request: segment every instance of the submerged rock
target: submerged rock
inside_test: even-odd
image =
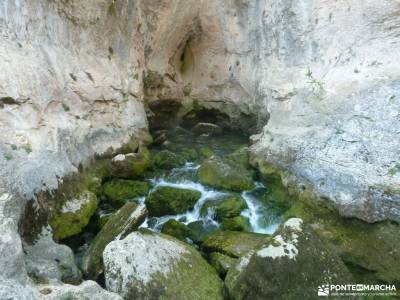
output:
[[[110,218],[89,246],[84,255],[82,263],[82,269],[85,275],[89,278],[96,279],[99,274],[103,272],[103,251],[107,244],[114,240],[117,240],[125,237],[126,235],[135,230],[143,223],[147,215],[147,211],[145,205],[138,205],[132,202],[128,202]]]
[[[221,225],[221,229],[225,230],[238,231],[249,231],[251,230],[251,226],[250,222],[248,218],[243,216],[236,216],[236,217],[224,219]]]
[[[216,231],[207,238],[202,245],[202,250],[206,253],[218,252],[229,256],[235,258],[241,257],[250,251],[270,241],[271,237],[268,235],[255,233],[245,232],[223,231]]]
[[[210,200],[204,203],[201,209],[201,215],[203,216],[207,215],[210,211],[214,217],[217,221],[221,221],[225,218],[230,218],[234,217],[239,216],[242,211],[247,208],[247,204],[243,198],[239,196],[230,196],[223,198]]]
[[[98,198],[93,192],[85,191],[74,199],[66,202],[62,207],[60,212],[51,219],[49,223],[53,230],[53,235],[56,240],[60,240],[77,234],[81,232],[84,227],[88,224],[91,217],[96,211],[98,204]]]
[[[161,233],[169,235],[186,242],[187,240],[191,235],[191,230],[184,224],[174,219],[170,219],[165,223],[164,224],[161,230]]]
[[[145,172],[151,164],[150,159],[150,153],[147,148],[141,145],[138,149],[138,153],[119,154],[115,156],[112,160],[111,171],[112,176],[120,178],[131,178],[133,179],[142,177]]]
[[[316,295],[316,288],[322,284],[347,284],[352,282],[352,277],[340,258],[336,255],[317,237],[309,226],[304,225],[301,219],[293,218],[285,222],[271,240],[260,247],[255,248],[242,257],[235,267],[229,269],[225,281],[231,299],[309,299],[311,295]]]
[[[132,200],[138,197],[147,195],[149,191],[150,187],[148,183],[143,181],[139,181],[122,179],[114,179],[104,184],[103,188],[103,192],[107,199],[111,201],[111,203],[118,206],[124,204],[128,200]]]
[[[104,259],[106,286],[108,290],[120,294],[125,299],[223,299],[223,285],[216,272],[201,256],[194,248],[173,238],[166,235],[154,233],[146,230],[130,233],[125,239],[111,242],[104,251]]]
[[[198,135],[205,134],[211,135],[220,134],[222,133],[222,129],[217,125],[212,123],[197,123],[192,129],[193,132]]]
[[[46,231],[45,234],[38,239],[33,245],[26,246],[24,250],[26,254],[25,259],[26,268],[29,276],[38,282],[46,282],[52,280],[56,280],[72,284],[78,284],[81,280],[81,273],[75,263],[74,255],[72,251],[69,247],[55,243]]]
[[[236,163],[214,156],[209,159],[203,162],[200,167],[198,171],[198,178],[201,183],[207,185],[217,188],[228,189],[228,190],[237,191],[249,190],[254,188],[253,173],[239,165],[234,165]]]
[[[201,197],[201,193],[198,191],[187,189],[183,189],[165,186],[160,186],[148,196],[145,202],[149,212],[149,216],[154,216],[159,217],[165,215],[173,215],[183,213],[193,208],[195,204],[199,199]]]
[[[199,220],[190,223],[187,225],[190,230],[190,238],[194,243],[198,244],[202,244],[207,238],[207,237],[218,229],[217,225],[213,223],[209,222],[204,222],[203,220]]]
[[[184,165],[186,161],[185,158],[168,150],[163,150],[158,152],[157,152],[152,155],[152,162],[153,168],[170,169],[178,167]]]

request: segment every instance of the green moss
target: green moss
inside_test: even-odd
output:
[[[123,205],[126,201],[133,200],[138,197],[147,195],[149,191],[149,185],[147,182],[131,180],[119,179],[114,179],[104,184],[103,189],[104,194],[111,203],[115,205]]]
[[[140,145],[137,153],[130,153],[126,155],[123,160],[113,160],[112,165],[111,172],[114,177],[122,178],[126,178],[133,179],[142,178],[146,170],[150,167],[151,163],[150,154],[149,150],[145,146]]]
[[[77,234],[81,232],[84,227],[88,224],[91,217],[96,211],[98,203],[98,199],[94,193],[87,191],[83,193],[76,199],[83,202],[78,210],[69,212],[62,212],[58,214],[49,221],[49,223],[53,230],[53,237],[57,240],[61,240],[66,238]]]
[[[149,70],[145,75],[143,78],[143,80],[144,88],[148,88],[157,87],[163,84],[163,79],[161,75],[158,72]]]
[[[229,256],[235,258],[241,257],[248,252],[270,241],[271,237],[268,235],[246,232],[224,231],[216,231],[207,238],[202,245],[202,250],[206,253],[218,252]]]
[[[236,217],[224,219],[221,225],[221,229],[225,230],[236,231],[251,231],[251,226],[248,218],[247,218],[243,216],[236,216]]]
[[[194,190],[174,188],[172,187],[162,186],[159,187],[147,197],[146,201],[146,205],[149,211],[149,215],[158,217],[165,215],[173,215],[183,213],[193,208],[195,204],[201,196],[200,192]]]
[[[106,246],[120,234],[123,233],[122,238],[140,226],[146,218],[145,214],[141,215],[136,218],[131,218],[132,215],[138,207],[136,203],[128,202],[119,210],[115,214],[111,216],[92,242],[89,247],[85,252],[82,262],[82,269],[87,278],[96,279],[103,269],[102,258],[102,253]]]
[[[199,252],[189,245],[167,235],[155,233],[148,230],[141,229],[140,233],[147,235],[157,235],[162,238],[183,247],[185,251],[168,264],[168,273],[158,272],[152,274],[149,282],[144,285],[136,282],[133,278],[129,289],[125,295],[125,299],[158,299],[162,300],[173,299],[207,299],[220,300],[224,299],[224,294],[223,283],[215,271],[202,257]]]
[[[182,241],[186,242],[188,240],[186,239],[190,237],[190,229],[184,224],[180,222],[173,219],[169,219],[163,226],[161,230],[162,233],[165,234],[172,236]]]
[[[235,259],[226,255],[220,253],[214,252],[208,256],[208,261],[214,268],[220,276],[220,277],[224,277],[230,268],[234,266],[237,262],[237,259]]]
[[[196,244],[201,244],[207,239],[209,235],[216,231],[218,228],[216,225],[207,223],[207,224],[202,221],[203,220],[199,220],[190,223],[186,226],[190,229],[190,239]]]
[[[12,151],[13,150],[17,150],[18,149],[17,145],[13,144],[11,146]]]
[[[207,185],[217,188],[227,189],[229,190],[236,191],[251,190],[255,185],[253,179],[253,174],[250,170],[245,169],[239,165],[236,165],[232,162],[224,160],[215,156],[214,156],[202,163],[198,171],[198,178],[201,183]]]
[[[163,151],[155,152],[152,156],[152,162],[153,168],[170,169],[178,167],[184,165],[186,161],[185,158],[172,152],[168,150],[161,150]]]
[[[246,202],[239,196],[228,196],[230,197],[220,199],[212,200],[205,202],[200,212],[202,216],[205,216],[209,210],[213,211],[215,219],[219,221],[225,218],[231,218],[239,216],[242,211],[247,208]]]

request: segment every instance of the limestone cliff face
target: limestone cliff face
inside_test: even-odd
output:
[[[39,190],[56,188],[60,178],[77,170],[78,166],[94,156],[119,147],[142,129],[147,129],[146,110],[151,117],[153,104],[161,101],[182,103],[185,108],[198,102],[203,106],[220,110],[231,116],[233,124],[240,123],[262,129],[252,148],[260,162],[270,162],[291,172],[291,179],[297,184],[309,183],[317,195],[335,204],[344,216],[354,216],[372,222],[384,219],[400,220],[400,167],[399,163],[400,59],[400,5],[398,1],[308,0],[295,1],[237,0],[1,0],[0,5],[0,198],[0,263],[5,277],[23,282],[27,280],[17,225],[21,208]]]
[[[342,215],[353,216],[372,222],[387,219],[400,220],[400,196],[399,192],[400,176],[399,160],[400,142],[399,136],[400,86],[399,66],[400,52],[396,50],[400,43],[400,3],[396,1],[365,1],[361,4],[356,1],[266,1],[258,11],[262,12],[258,28],[259,38],[256,47],[260,60],[258,66],[260,83],[258,93],[265,101],[270,118],[253,150],[266,160],[291,171],[297,182],[309,182],[318,196],[333,201]]]

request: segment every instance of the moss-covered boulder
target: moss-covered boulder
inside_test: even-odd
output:
[[[193,208],[195,204],[199,199],[201,197],[201,193],[198,191],[187,189],[183,189],[165,186],[160,186],[148,196],[145,202],[149,212],[149,216],[154,216],[159,217],[165,215],[173,215],[183,213]]]
[[[242,147],[227,156],[227,159],[237,165],[239,165],[244,168],[247,169],[251,169],[250,160],[249,148],[247,147]]]
[[[122,205],[128,200],[132,200],[138,197],[147,195],[149,191],[149,186],[148,182],[131,180],[121,179],[114,179],[107,182],[103,185],[103,192],[106,197],[112,204],[117,206]]]
[[[224,198],[214,199],[206,201],[202,207],[200,213],[203,217],[209,213],[213,213],[212,214],[216,220],[220,221],[226,218],[232,218],[240,215],[242,211],[248,207],[245,201],[242,197],[233,195]]]
[[[207,237],[218,229],[217,225],[212,223],[207,222],[207,223],[202,220],[198,220],[190,223],[186,226],[190,229],[190,236],[189,236],[192,241],[197,244],[202,244],[207,238]]]
[[[220,276],[221,277],[225,277],[229,269],[236,265],[238,259],[233,258],[227,255],[222,254],[217,252],[214,252],[209,255],[208,260],[208,261],[212,267],[213,266],[217,272]]]
[[[127,178],[132,179],[141,178],[145,172],[151,165],[150,157],[150,153],[148,149],[144,146],[140,145],[137,152],[133,153],[123,154],[119,154],[114,157],[111,162],[111,172],[112,176],[120,178]]]
[[[227,255],[231,257],[236,258],[240,257],[252,250],[270,241],[271,237],[268,235],[246,232],[222,231],[216,231],[207,238],[202,245],[202,249],[205,253],[209,253],[216,252]]]
[[[186,242],[188,238],[190,238],[191,233],[189,228],[184,224],[174,219],[171,219],[164,223],[161,230],[161,233],[169,235]]]
[[[200,167],[198,171],[198,178],[201,183],[212,187],[226,189],[234,191],[238,191],[249,190],[255,187],[253,179],[253,172],[240,166],[240,165],[228,160],[224,160],[216,156],[214,156],[209,159],[203,162]]]
[[[225,230],[236,231],[251,231],[251,226],[250,222],[248,218],[243,216],[236,216],[236,217],[224,219],[221,224],[221,229]]]
[[[124,238],[126,235],[135,230],[143,223],[147,215],[147,211],[145,205],[138,205],[132,202],[128,202],[119,210],[113,215],[109,219],[91,243],[89,247],[84,254],[82,261],[82,269],[87,278],[94,279],[103,271],[103,251],[107,244],[114,240],[118,240]]]
[[[230,268],[225,279],[225,283],[231,299],[317,299],[316,287],[323,284],[347,284],[352,282],[352,277],[341,259],[336,255],[320,240],[309,226],[304,225],[301,219],[293,218],[286,222],[269,242],[249,252],[241,258],[236,267]]]
[[[81,232],[84,227],[87,226],[91,217],[96,211],[98,204],[98,199],[96,195],[92,192],[88,191],[84,191],[76,198],[65,202],[58,214],[55,215],[49,222],[49,223],[53,230],[53,236],[55,240],[61,240],[66,238],[77,234]]]
[[[125,299],[191,299],[195,300],[210,299],[223,299],[223,284],[215,271],[194,248],[189,245],[169,236],[144,230],[131,233],[125,239],[111,242],[104,251],[105,279],[107,290],[118,293]]]
[[[185,158],[179,155],[168,150],[161,150],[163,151],[154,152],[152,156],[152,164],[153,168],[170,169],[174,168],[179,167],[185,164],[186,160]]]

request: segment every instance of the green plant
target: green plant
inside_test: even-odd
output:
[[[335,134],[343,134],[345,131],[341,128],[334,128],[336,129]]]
[[[400,164],[398,163],[395,164],[395,165],[390,168],[389,167],[388,174],[389,176],[393,176],[397,174],[397,173],[400,169]]]
[[[310,85],[310,88],[313,95],[320,99],[322,99],[324,94],[325,94],[324,83],[316,78],[315,78],[310,69],[309,67],[308,70],[306,74],[306,76],[308,79],[307,83]]]
[[[32,148],[30,144],[28,143],[21,146],[21,148],[25,150],[28,154],[32,152]]]
[[[11,146],[12,151],[13,150],[17,150],[18,149],[17,145],[13,144]]]
[[[134,73],[133,79],[138,80],[139,79],[139,75],[137,72],[135,75]]]
[[[8,153],[6,153],[5,155],[4,153],[4,158],[8,161],[12,160],[13,158],[12,154]]]
[[[67,104],[63,103],[62,106],[65,112],[71,111],[70,110],[70,108]]]

